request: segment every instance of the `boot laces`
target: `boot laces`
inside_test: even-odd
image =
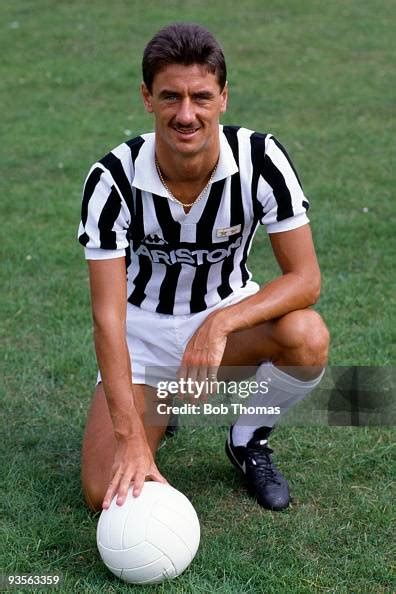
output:
[[[280,484],[277,473],[270,456],[273,452],[273,450],[267,446],[267,440],[261,440],[254,443],[248,447],[248,458],[250,463],[255,469],[255,474],[260,482],[268,483],[272,482],[273,483]]]

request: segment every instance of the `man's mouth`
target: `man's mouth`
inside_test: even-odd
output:
[[[186,136],[190,136],[196,133],[199,129],[199,127],[192,127],[186,128],[184,127],[174,126],[174,130],[177,132]]]

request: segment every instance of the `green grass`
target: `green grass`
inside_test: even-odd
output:
[[[249,498],[223,455],[224,429],[184,430],[159,451],[160,467],[172,483],[192,499],[202,523],[202,541],[196,559],[187,572],[168,586],[131,588],[112,578],[99,560],[95,544],[96,520],[83,506],[79,480],[79,450],[86,411],[95,378],[86,266],[76,238],[83,179],[91,163],[127,137],[153,128],[138,96],[141,53],[146,42],[163,24],[176,20],[196,20],[211,29],[223,44],[228,62],[231,99],[224,122],[275,133],[290,151],[311,202],[311,219],[323,276],[323,293],[317,308],[325,318],[332,335],[331,365],[394,366],[395,354],[393,256],[395,223],[391,166],[395,132],[393,112],[395,80],[394,2],[293,0],[201,2],[188,1],[52,2],[48,0],[9,0],[1,3],[2,108],[1,186],[2,255],[0,304],[2,401],[0,571],[64,574],[62,592],[189,592],[255,593],[355,592],[373,594],[392,591],[390,537],[393,428],[359,428],[283,425],[273,438],[279,464],[291,481],[294,506],[280,515],[260,510]],[[251,267],[260,283],[278,274],[265,236],[261,233],[251,256]]]

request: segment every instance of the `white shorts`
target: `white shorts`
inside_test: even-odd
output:
[[[221,308],[238,302],[256,293],[259,289],[259,284],[248,280],[247,285],[212,307],[194,314],[180,315],[170,315],[147,311],[128,303],[127,312],[127,340],[131,361],[133,384],[146,384],[157,388],[158,381],[172,381],[176,379],[176,373],[180,365],[186,345],[191,337],[211,312]],[[99,372],[98,383],[102,380]]]

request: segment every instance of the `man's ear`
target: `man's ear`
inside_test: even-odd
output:
[[[228,82],[226,81],[225,85],[221,93],[221,98],[222,102],[221,107],[221,113],[225,113],[227,108],[228,94]]]
[[[152,96],[144,82],[142,82],[141,85],[141,92],[143,99],[144,104],[147,112],[151,113],[153,112],[152,101]]]

